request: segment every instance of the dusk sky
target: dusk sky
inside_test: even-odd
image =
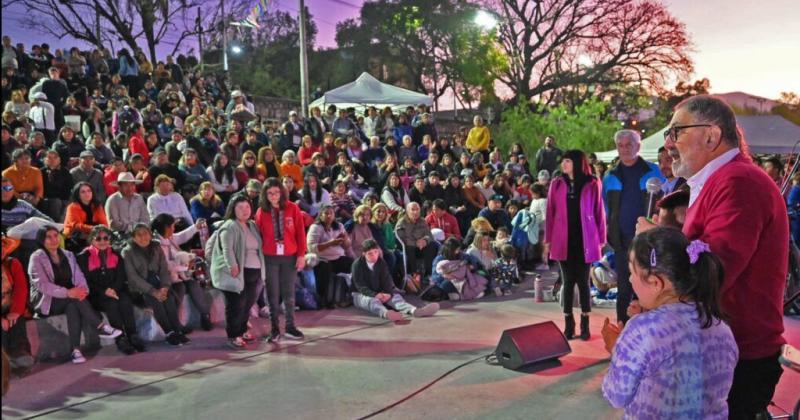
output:
[[[665,0],[665,4],[677,18],[685,23],[696,50],[693,56],[696,67],[694,78],[708,77],[711,81],[713,92],[720,93],[739,91],[776,99],[781,91],[800,92],[800,3],[796,0]],[[365,0],[305,0],[319,28],[317,47],[335,47],[335,24],[345,19],[358,16],[360,6]],[[54,46],[65,46],[70,45],[56,39],[49,39],[19,26],[17,19],[24,13],[23,9],[14,8],[2,12],[3,35],[11,35],[15,42],[22,41],[29,47],[34,43],[47,42]],[[298,5],[296,0],[277,0],[271,6],[296,14]]]

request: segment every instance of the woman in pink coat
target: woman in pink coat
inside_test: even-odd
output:
[[[601,249],[606,240],[606,227],[605,214],[602,198],[602,183],[592,175],[585,154],[578,150],[569,150],[563,155],[561,165],[562,175],[553,179],[549,190],[546,214],[545,243],[550,245],[550,258],[559,261],[563,283],[563,302],[565,317],[565,326],[564,333],[568,340],[575,337],[575,322],[572,312],[574,286],[578,285],[581,308],[580,338],[587,341],[590,337],[589,326],[589,315],[591,308],[589,278],[590,264],[601,259],[602,254]]]

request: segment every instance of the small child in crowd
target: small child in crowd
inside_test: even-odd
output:
[[[625,407],[625,419],[657,418],[728,419],[727,399],[738,357],[738,350],[729,326],[723,320],[719,289],[724,275],[720,260],[712,254],[707,244],[697,240],[690,243],[679,230],[670,228],[654,228],[635,237],[630,248],[629,261],[632,286],[643,312],[631,318],[623,328],[621,323],[613,326],[606,318],[602,333],[607,350],[612,353],[611,364],[602,384],[603,395],[615,408]]]
[[[494,263],[494,267],[490,270],[490,277],[496,286],[501,289],[503,295],[508,295],[512,294],[512,285],[520,283],[519,274],[516,257],[516,248],[509,243],[505,243],[500,249],[500,258],[496,259]]]

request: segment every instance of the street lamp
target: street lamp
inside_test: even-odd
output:
[[[494,15],[488,12],[483,10],[479,10],[476,14],[474,18],[474,23],[479,26],[485,29],[489,30],[493,29],[497,26],[498,22]]]
[[[236,55],[238,55],[242,53],[243,51],[242,47],[238,45],[233,45],[231,48],[231,52]]]

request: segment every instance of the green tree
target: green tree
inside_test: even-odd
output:
[[[296,19],[286,12],[276,11],[270,13],[264,20],[260,30],[248,29],[241,30],[228,42],[238,44],[244,49],[240,55],[229,55],[230,72],[233,84],[254,95],[283,97],[300,99],[299,52],[299,27]],[[307,14],[307,26],[308,30],[307,45],[313,45],[317,30],[310,14]],[[309,48],[310,53],[313,57],[313,49]],[[214,43],[221,42],[215,38]]]
[[[478,9],[475,5],[461,0],[377,0],[364,3],[358,19],[347,20],[337,25],[336,39],[340,48],[346,48],[354,54],[353,61],[362,64],[365,69],[371,67],[368,63],[376,61],[383,67],[398,67],[403,70],[394,73],[406,78],[410,88],[427,93],[437,99],[449,90],[453,90],[464,104],[469,104],[483,95],[493,96],[493,78],[489,75],[505,70],[506,58],[498,49],[494,33],[484,31],[472,22]],[[393,83],[398,81],[390,78],[387,82]]]
[[[506,152],[514,142],[520,142],[531,155],[542,146],[545,136],[550,135],[557,139],[559,147],[563,149],[579,149],[588,152],[604,151],[613,148],[613,135],[620,127],[619,122],[613,118],[609,112],[610,104],[595,97],[593,97],[571,109],[565,104],[555,106],[535,105],[528,105],[527,101],[523,101],[503,112],[499,131],[492,136],[496,145]]]

